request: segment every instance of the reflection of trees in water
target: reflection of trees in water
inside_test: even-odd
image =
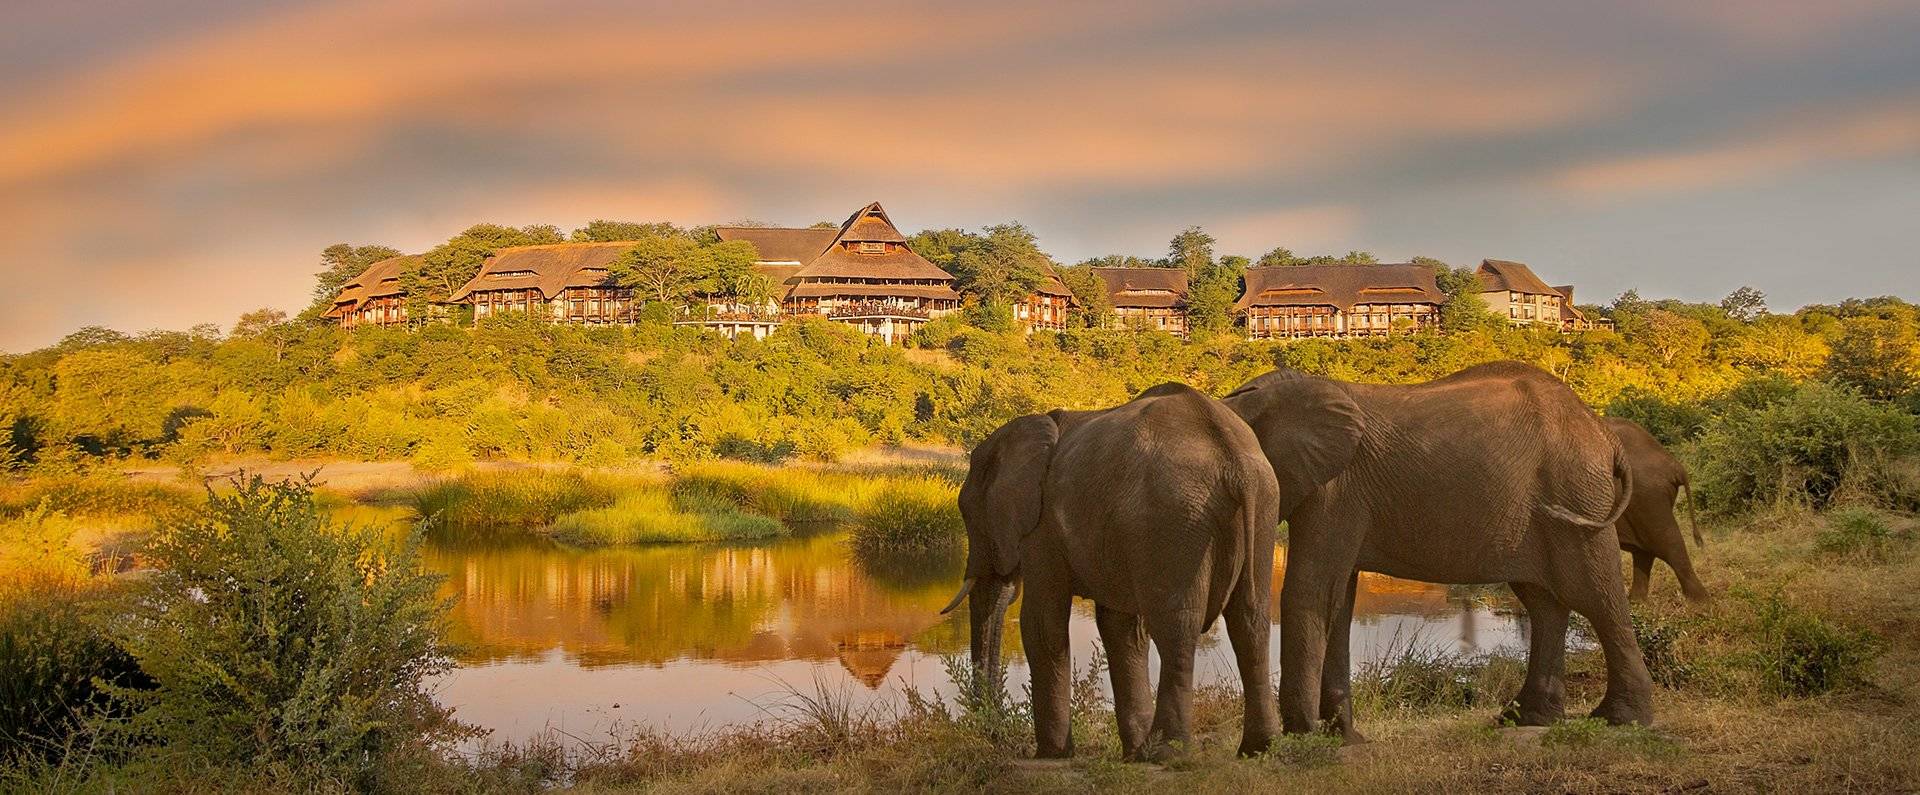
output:
[[[744,663],[788,659],[838,659],[863,681],[877,685],[909,641],[944,623],[937,613],[956,582],[952,560],[853,563],[843,534],[833,532],[754,546],[680,545],[581,550],[536,543],[437,546],[428,552],[429,565],[449,576],[447,589],[454,602],[452,639],[462,646],[466,663],[534,657],[557,647],[582,664],[661,663],[684,657]]]

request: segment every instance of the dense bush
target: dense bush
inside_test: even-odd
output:
[[[1741,402],[1731,401],[1708,425],[1698,440],[1696,477],[1703,501],[1720,511],[1737,511],[1756,506],[1799,505],[1822,508],[1844,496],[1887,505],[1908,507],[1920,501],[1901,477],[1904,460],[1920,451],[1920,436],[1915,416],[1894,405],[1874,402],[1841,388],[1815,382],[1749,396]]]
[[[104,586],[72,578],[46,575],[23,575],[15,571],[14,578],[0,593],[0,766],[33,762],[57,765],[63,761],[85,723],[109,708],[109,697],[101,685],[139,689],[150,684],[134,660],[109,637],[103,626],[112,602]]]
[[[1839,626],[1820,616],[1787,602],[1778,591],[1765,596],[1743,595],[1754,607],[1754,635],[1757,645],[1750,655],[1750,664],[1760,672],[1763,684],[1773,694],[1785,697],[1811,696],[1856,685],[1865,681],[1877,642],[1871,635]]]
[[[428,694],[426,681],[451,665],[439,638],[445,608],[436,595],[438,578],[420,570],[417,534],[395,546],[372,529],[333,526],[315,504],[310,488],[300,483],[269,484],[257,478],[236,483],[232,494],[210,494],[206,508],[161,527],[147,545],[155,568],[113,633],[156,686],[154,690],[113,689],[131,716],[104,725],[109,738],[142,747],[141,763],[263,770],[300,780],[369,787],[386,756],[451,736],[456,726]]]
[[[1276,364],[1367,383],[1426,381],[1495,358],[1528,361],[1564,378],[1587,403],[1639,420],[1670,444],[1694,436],[1730,389],[1756,375],[1829,379],[1889,405],[1920,401],[1912,345],[1920,310],[1892,298],[1739,319],[1712,305],[1623,298],[1610,309],[1621,331],[1573,334],[1471,322],[1437,333],[1350,340],[1250,341],[1206,332],[1187,342],[1162,333],[1076,328],[1057,333],[999,332],[1000,318],[983,311],[946,317],[916,332],[911,350],[879,345],[844,326],[816,319],[790,324],[764,340],[731,341],[658,322],[609,329],[559,325],[524,316],[489,317],[476,325],[351,331],[295,322],[230,337],[159,332],[134,337],[85,329],[52,348],[0,358],[0,466],[55,473],[134,454],[193,463],[210,456],[246,453],[415,461],[432,470],[457,470],[474,460],[517,460],[609,465],[640,457],[686,462],[722,456],[765,462],[833,458],[856,446],[916,440],[970,444],[1013,416],[1057,407],[1090,408],[1116,404],[1154,384],[1176,379],[1221,394]]]

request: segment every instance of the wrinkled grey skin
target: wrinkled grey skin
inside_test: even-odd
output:
[[[1427,384],[1400,386],[1350,384],[1279,370],[1256,378],[1223,399],[1252,426],[1280,482],[1282,517],[1289,521],[1289,552],[1281,599],[1282,667],[1280,706],[1286,732],[1306,732],[1325,720],[1356,742],[1349,699],[1349,629],[1357,570],[1437,583],[1509,583],[1531,617],[1527,682],[1503,718],[1528,726],[1550,723],[1563,717],[1565,632],[1570,609],[1588,618],[1606,655],[1607,693],[1592,714],[1614,723],[1651,723],[1651,682],[1631,628],[1612,525],[1627,507],[1632,471],[1622,448],[1566,385],[1543,371],[1517,362],[1478,365]]]
[[[1224,616],[1246,692],[1242,753],[1264,751],[1279,728],[1268,665],[1271,576],[1278,519],[1274,477],[1249,428],[1216,400],[1183,385],[1167,384],[1146,391],[1127,404],[1103,411],[1064,411],[1021,417],[998,429],[975,449],[958,500],[969,534],[967,579],[961,593],[969,599],[974,670],[999,680],[1001,628],[1017,582],[1024,587],[1019,625],[1032,677],[1032,697],[1038,757],[1070,756],[1068,619],[1073,595],[1095,601],[1098,630],[1107,651],[1123,753],[1130,759],[1163,758],[1190,743],[1194,659],[1198,639],[1216,618]],[[1150,637],[1161,656],[1157,696],[1147,680],[1147,642]]]
[[[1632,554],[1634,569],[1628,598],[1632,601],[1646,600],[1653,560],[1665,561],[1678,577],[1684,595],[1694,603],[1710,601],[1710,594],[1694,573],[1684,538],[1674,512],[1676,498],[1683,487],[1687,491],[1688,513],[1695,543],[1704,549],[1704,542],[1693,514],[1690,478],[1683,464],[1641,426],[1629,420],[1618,418],[1605,418],[1605,425],[1625,449],[1632,467],[1632,496],[1628,509],[1616,525],[1620,548]]]

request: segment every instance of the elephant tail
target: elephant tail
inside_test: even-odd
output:
[[[1559,505],[1549,504],[1543,508],[1546,513],[1556,519],[1576,526],[1593,529],[1605,529],[1613,526],[1627,510],[1631,497],[1631,468],[1625,449],[1616,442],[1613,447],[1612,473],[1615,487],[1613,504],[1606,518],[1596,522]]]
[[[1680,485],[1685,492],[1685,496],[1690,527],[1697,547],[1704,550],[1704,539],[1699,527],[1697,520],[1695,501],[1691,488],[1690,477],[1683,473],[1681,477]]]

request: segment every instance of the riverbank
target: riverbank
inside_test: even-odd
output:
[[[768,707],[762,726],[693,734],[552,738],[448,757],[448,746],[408,745],[378,763],[380,787],[416,791],[677,791],[858,790],[1141,791],[1150,789],[1583,791],[1910,790],[1920,785],[1920,708],[1920,596],[1910,590],[1920,575],[1914,538],[1920,524],[1911,514],[1848,507],[1824,513],[1778,512],[1712,524],[1697,566],[1716,599],[1702,608],[1686,604],[1663,568],[1639,617],[1640,644],[1662,686],[1656,695],[1657,723],[1652,729],[1612,729],[1574,720],[1548,729],[1494,729],[1491,718],[1517,685],[1518,659],[1481,657],[1413,644],[1357,676],[1361,728],[1374,742],[1342,749],[1321,738],[1290,739],[1264,760],[1235,760],[1240,699],[1232,688],[1210,687],[1200,699],[1197,746],[1188,760],[1166,767],[1120,763],[1109,713],[1092,678],[1081,688],[1076,720],[1077,758],[1057,763],[1022,759],[1032,740],[1017,706],[1006,714],[974,712],[929,688],[899,707],[878,707],[851,692],[793,682],[795,690]],[[314,782],[241,765],[176,767],[157,757],[126,762],[103,759],[9,772],[0,784],[30,789],[144,789],[162,779],[185,791],[303,789]],[[69,530],[97,515],[168,509],[192,489],[135,483],[114,492],[54,483],[41,496],[69,500]],[[835,481],[833,502],[767,488],[763,471],[727,464],[692,479],[723,498],[744,477],[761,485],[750,501],[757,509],[793,518],[842,510],[858,489]],[[1602,681],[1597,653],[1570,654],[1569,713],[1577,715],[1597,701]],[[945,588],[917,585],[912,608],[930,616]]]
[[[1670,576],[1657,576],[1652,597],[1637,613],[1642,644],[1662,685],[1656,693],[1657,724],[1650,729],[1609,727],[1575,719],[1547,729],[1498,729],[1492,719],[1517,679],[1518,660],[1464,658],[1415,650],[1357,677],[1360,726],[1373,742],[1342,749],[1322,738],[1290,738],[1264,759],[1236,760],[1240,699],[1230,687],[1204,690],[1197,711],[1198,746],[1191,757],[1169,767],[1120,763],[1110,714],[1093,687],[1080,687],[1075,723],[1077,757],[1060,763],[1023,760],[1030,739],[1016,714],[997,721],[947,703],[919,702],[893,715],[866,711],[842,693],[794,692],[768,727],[699,737],[641,736],[584,750],[557,742],[503,749],[453,766],[454,779],[505,790],[557,786],[579,791],[975,790],[1010,791],[1543,791],[1910,791],[1920,784],[1920,630],[1920,562],[1912,540],[1920,521],[1909,515],[1844,511],[1832,514],[1793,513],[1713,526],[1701,572],[1716,598],[1709,606],[1687,606]],[[1576,716],[1597,702],[1604,682],[1598,652],[1580,652],[1569,657],[1569,715]],[[1871,549],[1842,542],[1862,520],[1875,523],[1888,543]]]

